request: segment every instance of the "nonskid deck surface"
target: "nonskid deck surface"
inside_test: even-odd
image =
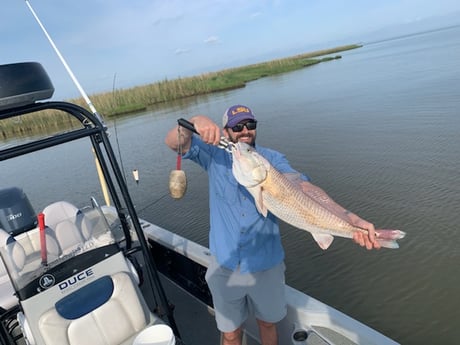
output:
[[[220,344],[220,334],[216,327],[214,316],[209,308],[194,298],[185,291],[167,279],[163,278],[162,282],[169,301],[174,305],[174,317],[184,345],[213,345]]]
[[[176,337],[176,344],[193,345],[213,345],[220,344],[220,333],[217,329],[214,317],[213,310],[168,279],[161,274],[162,279],[162,283],[165,289],[168,299],[174,306],[174,317],[179,329],[182,341]],[[332,344],[349,345],[357,345],[353,341],[334,331],[325,327],[318,326],[310,333],[306,341],[296,343],[300,345],[328,345]],[[245,336],[244,345],[260,345],[260,343],[249,336]],[[317,330],[322,336],[315,333]],[[290,344],[279,344],[282,345],[292,345]],[[148,289],[146,284],[145,290]]]

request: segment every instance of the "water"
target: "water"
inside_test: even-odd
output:
[[[382,228],[399,228],[408,232],[399,249],[368,252],[348,240],[337,238],[327,251],[322,251],[307,233],[282,224],[282,235],[286,252],[287,280],[289,284],[354,317],[403,344],[458,344],[455,328],[459,321],[460,300],[458,296],[460,252],[457,247],[460,242],[458,227],[460,199],[459,171],[460,89],[460,27],[375,43],[342,54],[343,58],[298,71],[252,82],[242,89],[194,98],[159,107],[151,111],[117,120],[109,124],[114,145],[119,150],[129,187],[139,213],[142,217],[207,246],[208,220],[207,175],[191,162],[184,161],[182,166],[188,177],[187,195],[179,201],[170,199],[167,188],[169,171],[175,168],[175,156],[163,143],[164,135],[179,117],[188,117],[199,113],[206,114],[220,122],[225,107],[238,102],[253,107],[259,120],[258,143],[284,152],[295,168],[308,174],[339,203]],[[66,199],[80,206],[87,203],[89,194],[103,200],[99,189],[93,182],[96,177],[90,150],[86,143],[76,142],[77,150],[67,146],[2,163],[0,186],[22,186],[38,210],[53,200]],[[140,184],[136,184],[130,176],[132,169],[140,170]],[[42,185],[49,185],[49,189],[39,191]],[[71,178],[77,172],[79,179]]]

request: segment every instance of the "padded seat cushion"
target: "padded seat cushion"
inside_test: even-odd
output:
[[[45,312],[40,318],[38,324],[40,332],[44,340],[47,345],[112,345],[121,344],[125,341],[131,338],[144,328],[150,321],[150,315],[141,304],[141,298],[138,293],[130,276],[125,272],[119,272],[109,277],[113,282],[113,293],[107,301],[95,309],[76,319],[71,319],[63,317],[54,307]],[[74,304],[71,301],[64,309]],[[65,311],[63,314],[69,316],[73,315],[69,315]],[[72,293],[77,293],[78,290]]]
[[[109,276],[104,276],[78,290],[62,299],[55,304],[56,310],[62,318],[73,320],[81,317],[91,312],[103,304],[107,302],[112,295],[114,287],[112,280]]]

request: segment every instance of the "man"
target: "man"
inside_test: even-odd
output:
[[[213,256],[205,277],[212,293],[217,325],[222,334],[222,345],[240,345],[242,340],[242,325],[251,311],[255,314],[258,324],[262,345],[278,345],[276,323],[283,319],[286,314],[286,303],[284,293],[284,253],[281,243],[278,221],[270,212],[266,218],[257,211],[253,198],[245,188],[238,184],[232,173],[232,157],[230,153],[217,147],[221,136],[220,127],[209,118],[203,115],[197,115],[190,119],[199,135],[197,136],[187,129],[181,128],[179,137],[177,127],[170,130],[165,139],[165,143],[176,152],[182,150],[185,158],[191,159],[207,171],[209,180],[210,227],[209,244]],[[301,188],[304,192],[343,219],[354,225],[368,230],[369,236],[355,234],[354,241],[368,249],[381,248],[375,240],[374,226],[336,203],[320,188],[310,183],[307,176],[297,173],[281,153],[256,145],[256,133],[257,121],[251,109],[243,105],[234,105],[226,110],[223,117],[223,135],[233,142],[244,142],[253,146],[281,173],[299,176]]]

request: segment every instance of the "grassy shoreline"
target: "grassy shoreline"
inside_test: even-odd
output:
[[[359,48],[362,46],[354,44],[306,53],[290,57],[239,67],[231,68],[215,72],[211,72],[195,76],[170,80],[166,79],[158,82],[126,89],[116,89],[111,92],[99,93],[90,96],[92,102],[100,114],[106,117],[112,117],[142,111],[153,105],[188,97],[244,87],[249,82],[265,77],[297,70],[323,62],[341,58],[341,55],[331,56],[325,56],[348,50]],[[38,116],[30,117],[27,126],[17,126],[16,122],[5,120],[0,123],[0,138],[6,139],[11,137],[32,134],[51,128],[60,128],[64,129],[69,127],[69,120],[62,116],[56,116],[56,111],[46,111]],[[67,101],[88,108],[83,98],[76,98]]]

